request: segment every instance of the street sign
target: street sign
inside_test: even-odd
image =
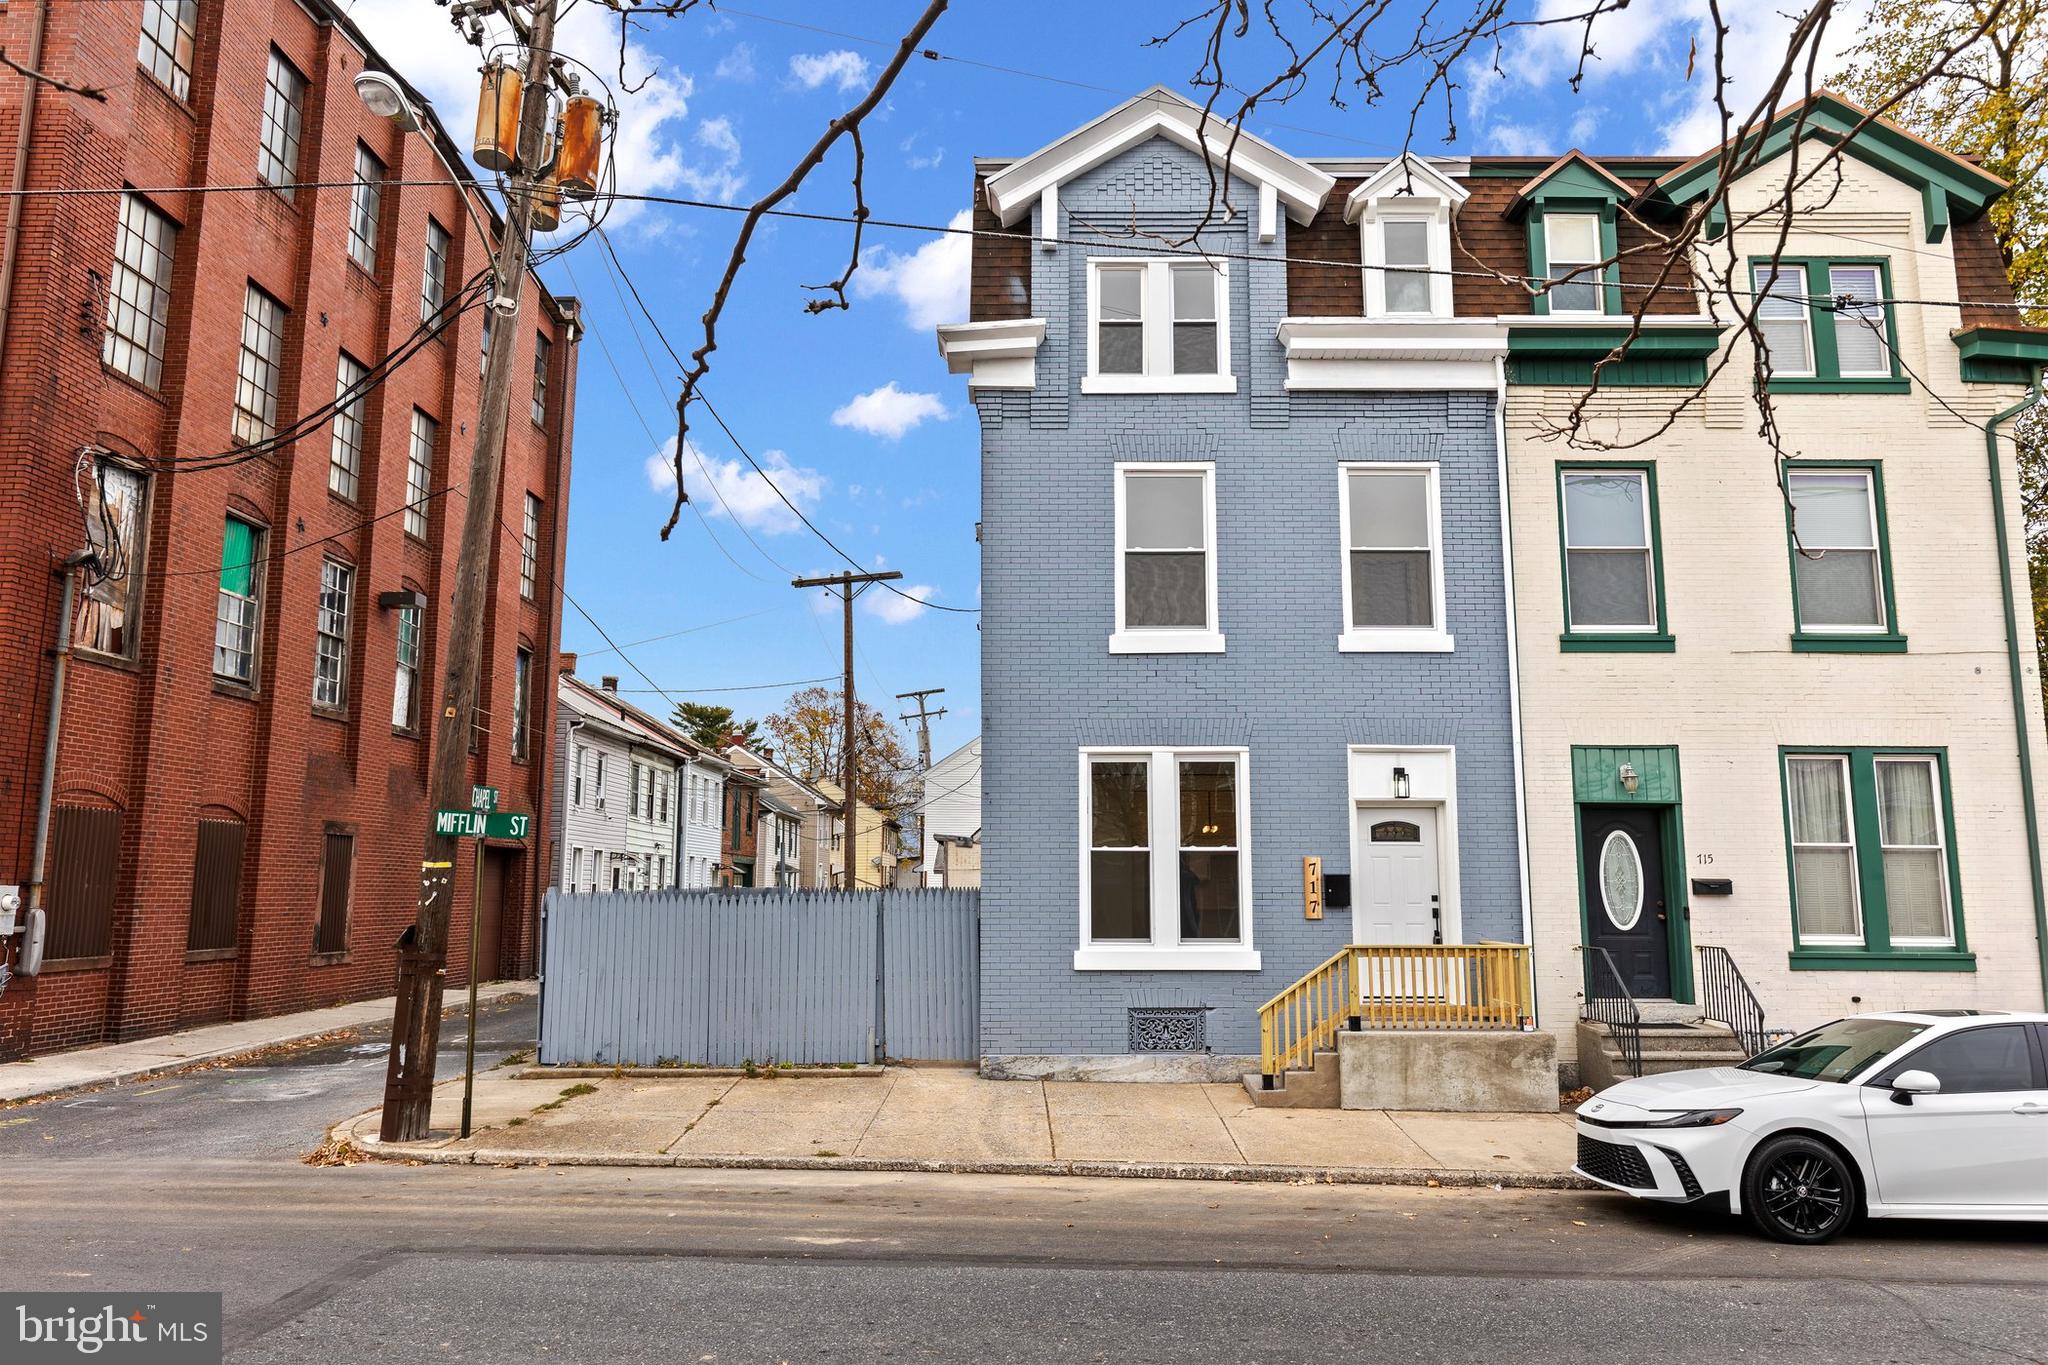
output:
[[[499,797],[498,788],[486,785],[473,785],[471,792],[471,809],[490,813],[497,810]]]
[[[532,817],[528,814],[498,812],[494,811],[485,816],[484,838],[525,840],[529,835]]]
[[[485,837],[487,815],[482,811],[463,809],[437,809],[435,813],[433,831],[438,836],[469,837]]]

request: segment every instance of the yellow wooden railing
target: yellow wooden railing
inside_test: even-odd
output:
[[[1287,1070],[1311,1068],[1316,1051],[1333,1047],[1336,1033],[1347,1027],[1381,1030],[1516,1030],[1534,1019],[1529,950],[1526,945],[1486,942],[1466,945],[1348,945],[1260,1008],[1261,1072],[1270,1079]]]

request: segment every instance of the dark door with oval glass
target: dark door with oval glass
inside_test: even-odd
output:
[[[1581,808],[1582,882],[1585,891],[1588,945],[1611,953],[1623,983],[1636,998],[1668,999],[1671,995],[1668,910],[1663,870],[1659,812],[1635,807],[1586,806]]]

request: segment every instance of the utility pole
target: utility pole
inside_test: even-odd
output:
[[[522,32],[526,47],[518,142],[519,163],[507,192],[507,220],[498,245],[492,308],[499,318],[492,330],[467,487],[461,547],[455,565],[456,587],[448,618],[448,655],[430,772],[428,809],[460,809],[469,806],[468,739],[473,722],[492,546],[498,531],[498,496],[520,311],[529,258],[529,224],[551,107],[553,45],[557,0],[531,0],[531,19]],[[416,923],[400,938],[398,987],[380,1129],[383,1141],[414,1141],[428,1137],[436,1050],[438,1045],[458,837],[431,832],[424,845]]]
[[[896,570],[863,573],[845,572],[835,575],[794,579],[791,586],[801,589],[814,588],[836,589],[843,600],[843,772],[841,813],[845,851],[846,889],[854,890],[858,882],[855,867],[856,834],[855,753],[856,733],[854,621],[853,604],[862,591],[874,583],[900,579],[903,575]]]
[[[898,700],[915,699],[918,709],[914,716],[910,714],[899,715],[899,720],[908,721],[914,719],[918,722],[919,746],[920,805],[918,819],[918,846],[920,863],[929,862],[926,821],[923,805],[923,780],[931,766],[931,754],[929,721],[947,714],[945,707],[934,711],[927,711],[927,698],[944,693],[945,688],[928,688],[895,695]]]

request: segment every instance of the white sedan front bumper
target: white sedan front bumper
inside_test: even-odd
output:
[[[1735,1191],[1753,1136],[1732,1122],[1715,1127],[1683,1128],[1650,1128],[1635,1126],[1609,1126],[1581,1117],[1575,1125],[1579,1144],[1574,1172],[1600,1184],[1640,1198],[1684,1202]]]

